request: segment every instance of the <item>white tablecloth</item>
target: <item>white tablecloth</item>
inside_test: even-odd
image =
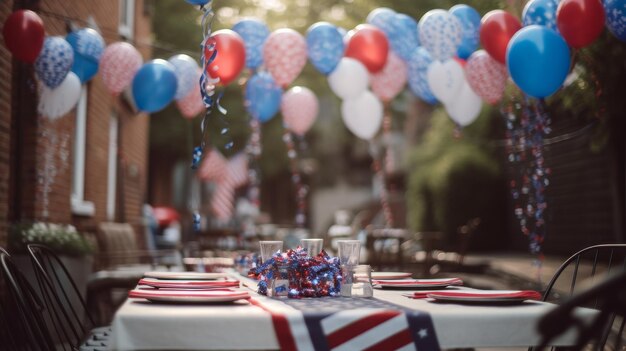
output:
[[[278,350],[279,346],[273,327],[271,315],[262,309],[244,302],[224,305],[184,305],[158,304],[129,298],[116,313],[112,324],[113,336],[111,345],[113,350]],[[404,307],[429,313],[441,348],[529,346],[539,343],[539,336],[535,328],[536,321],[555,305],[547,303],[528,301],[520,305],[498,306],[447,304],[430,302],[424,299],[411,299],[403,296],[407,290],[380,290],[376,289],[373,298],[394,303]],[[255,299],[277,311],[283,312],[288,316],[294,309],[280,301],[251,293]],[[573,343],[575,336],[572,330],[555,341],[555,345],[565,345]],[[582,309],[578,313],[591,319],[595,311]],[[251,281],[242,278],[246,284],[252,285]]]

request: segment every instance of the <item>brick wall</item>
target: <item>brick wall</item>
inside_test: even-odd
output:
[[[4,45],[0,45],[0,246],[6,247],[6,235],[8,223],[9,209],[9,194],[11,142],[11,98],[12,76],[12,60],[10,54]],[[2,1],[0,4],[0,23],[5,23],[7,17],[12,11],[13,1]]]
[[[123,200],[123,205],[118,206],[117,218],[135,225],[139,238],[143,238],[141,223],[141,207],[145,199],[147,174],[148,126],[148,115],[134,113],[122,97],[113,97],[104,86],[100,75],[96,75],[88,84],[87,124],[86,128],[84,200],[94,203],[95,212],[93,216],[72,215],[71,201],[73,170],[73,153],[76,118],[75,109],[59,119],[51,120],[37,115],[36,106],[37,97],[33,78],[32,65],[15,64],[13,70],[13,80],[4,78],[11,75],[11,67],[4,64],[11,61],[3,45],[0,49],[0,103],[0,244],[2,244],[8,216],[14,221],[39,220],[62,223],[73,223],[83,231],[94,231],[99,222],[107,221],[108,161],[111,115],[117,115],[120,127],[118,147],[120,155],[117,197]],[[119,5],[117,1],[43,0],[37,3],[35,8],[44,22],[47,35],[67,35],[67,19],[79,27],[87,26],[86,21],[91,17],[95,20],[107,45],[122,39],[118,33]],[[144,0],[135,0],[136,8],[134,42],[149,43],[151,32],[149,13],[144,13]],[[14,140],[15,150],[11,172],[2,172],[10,164],[5,160],[9,154],[9,134]],[[10,200],[2,189],[7,185],[6,174],[14,174],[15,178],[10,185]],[[150,58],[151,50],[149,45],[137,46],[146,61]],[[0,5],[0,15],[5,17],[12,10],[10,5],[3,1]],[[11,120],[15,125],[10,133],[6,132],[11,126]],[[12,92],[12,101],[4,92]],[[13,214],[7,212],[6,207],[13,208]],[[4,116],[10,116],[13,107],[12,119]]]

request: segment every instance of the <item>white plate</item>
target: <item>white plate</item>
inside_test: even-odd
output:
[[[161,302],[197,303],[213,303],[230,302],[245,299],[249,299],[250,295],[245,291],[235,291],[226,289],[222,290],[200,290],[196,291],[190,290],[185,291],[148,289],[136,289],[129,292],[129,298],[142,298],[150,301]]]
[[[437,288],[442,288],[454,285],[458,286],[463,284],[462,280],[458,278],[446,278],[444,279],[409,279],[387,280],[377,279],[379,280],[372,280],[375,285],[384,288],[430,288],[428,289]]]
[[[209,281],[205,280],[168,280],[149,278],[144,278],[138,281],[138,285],[145,285],[157,288],[191,289],[205,289],[226,288],[239,287],[239,281],[235,280],[213,280]]]
[[[388,280],[401,279],[410,278],[412,274],[413,273],[399,272],[372,272],[371,275],[372,279],[379,280]]]
[[[520,303],[527,300],[538,300],[542,297],[540,293],[533,291],[506,290],[490,291],[470,290],[472,291],[460,291],[438,292],[433,292],[426,295],[430,298],[432,298],[437,301],[448,302],[471,303]]]
[[[159,271],[153,271],[144,273],[144,277],[149,278],[161,279],[178,280],[215,280],[225,278],[228,276],[224,273],[213,273],[191,272],[181,272]]]

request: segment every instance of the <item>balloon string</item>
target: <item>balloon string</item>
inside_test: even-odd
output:
[[[383,131],[383,151],[381,156],[382,160],[379,160],[378,153],[374,152],[375,146],[372,144],[370,148],[372,151],[372,159],[373,157],[372,168],[376,177],[381,180],[380,195],[380,199],[384,217],[385,227],[390,228],[394,228],[394,220],[393,215],[389,201],[389,191],[394,191],[391,187],[387,190],[387,179],[393,164],[392,152],[390,144],[391,142],[391,115],[388,103],[384,104]]]
[[[208,120],[212,111],[213,104],[212,97],[214,93],[214,85],[216,81],[207,76],[207,67],[215,58],[217,54],[217,50],[215,50],[215,42],[211,38],[211,27],[214,16],[212,9],[211,0],[205,5],[201,5],[200,9],[203,13],[201,22],[201,26],[203,37],[200,47],[201,51],[202,74],[199,80],[199,87],[206,110],[205,114],[201,122],[201,138],[200,145],[193,148],[191,169],[197,170],[202,159],[204,150],[206,145]],[[194,208],[192,213],[194,231],[199,232],[201,228],[201,216],[198,209]],[[211,58],[205,59],[205,53],[208,49],[212,53]]]
[[[295,223],[297,228],[304,228],[306,221],[306,201],[307,189],[303,186],[298,164],[298,154],[294,143],[292,134],[289,130],[286,125],[283,125],[284,128],[283,139],[287,148],[287,154],[290,162],[291,174],[291,179],[295,189],[296,195],[296,206]]]

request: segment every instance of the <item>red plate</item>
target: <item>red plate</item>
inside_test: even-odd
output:
[[[521,302],[527,300],[540,300],[542,295],[538,292],[530,290],[495,290],[491,291],[469,290],[467,291],[450,291],[432,292],[426,295],[438,301],[452,302],[489,303],[487,302],[500,303]]]
[[[140,285],[145,285],[157,288],[189,289],[211,289],[220,288],[239,287],[239,281],[235,280],[221,280],[211,281],[189,280],[167,280],[148,278],[143,278],[137,283]]]
[[[371,280],[376,285],[385,288],[385,287],[392,288],[441,288],[453,285],[457,286],[463,284],[462,280],[458,278],[447,278],[443,279],[410,279],[388,280]]]
[[[250,295],[245,291],[236,291],[227,289],[217,290],[185,290],[169,290],[147,289],[136,289],[129,291],[128,297],[131,298],[141,298],[157,302],[170,302],[193,303],[219,303],[236,301],[242,299],[249,299]]]
[[[400,279],[411,278],[412,274],[413,273],[401,272],[373,272],[372,271],[371,276],[373,280],[391,280]]]

